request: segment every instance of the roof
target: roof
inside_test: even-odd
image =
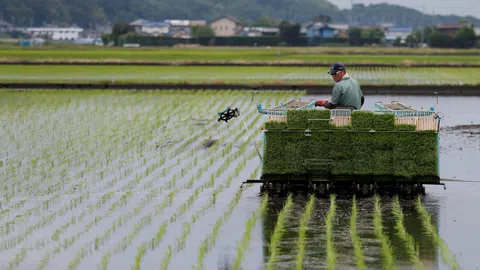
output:
[[[221,19],[227,19],[232,21],[238,24],[243,25],[244,25],[241,21],[232,16],[223,16],[221,17],[220,17],[211,21],[210,23],[213,23]]]
[[[347,24],[328,24],[328,26],[334,29],[339,30],[347,30],[349,29],[349,25]]]
[[[190,20],[165,20],[165,22],[170,23],[171,26],[189,26],[190,24]]]
[[[148,21],[150,22],[145,22],[143,26],[154,27],[167,27],[171,25],[167,22],[152,22]]]
[[[460,29],[462,27],[470,27],[473,25],[470,23],[441,23],[437,25],[437,29],[446,29],[444,30],[451,29]]]
[[[130,25],[135,26],[140,26],[144,25],[145,21],[146,23],[147,21],[143,19],[137,19],[139,20],[135,20],[135,21],[130,23]]]

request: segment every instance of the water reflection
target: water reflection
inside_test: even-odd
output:
[[[327,269],[326,254],[326,235],[325,218],[330,206],[330,201],[326,199],[317,199],[315,203],[315,209],[308,225],[306,239],[306,253],[303,265],[304,269]],[[335,250],[337,257],[336,263],[337,269],[356,269],[356,260],[350,234],[350,219],[352,200],[347,198],[337,198],[337,204],[333,235]],[[362,250],[367,268],[372,269],[382,269],[381,245],[374,232],[373,219],[373,198],[357,199],[358,214],[357,221],[357,231],[362,243]],[[418,248],[420,260],[426,269],[439,269],[439,261],[437,250],[433,245],[432,238],[427,235],[423,229],[422,222],[415,208],[415,200],[401,200],[401,204],[404,215],[404,224],[408,233],[412,236]],[[300,219],[309,198],[302,196],[294,196],[294,206],[286,221],[285,229],[279,249],[279,259],[273,269],[294,269],[296,260]],[[393,249],[397,269],[412,269],[413,267],[405,250],[403,241],[397,236],[395,226],[395,219],[391,211],[392,207],[392,197],[381,197],[382,209],[383,230],[390,242]],[[286,198],[270,198],[267,212],[262,219],[263,241],[263,268],[267,265],[269,259],[271,238],[277,221],[278,214],[283,208]],[[428,212],[432,215],[432,221],[438,229],[438,218],[439,214],[438,207],[427,207]],[[428,206],[437,205],[436,198],[427,196]]]

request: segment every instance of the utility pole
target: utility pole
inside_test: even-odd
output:
[[[353,25],[353,8],[354,0],[351,0],[351,5],[350,20],[350,25]]]

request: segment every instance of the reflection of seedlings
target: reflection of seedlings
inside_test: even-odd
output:
[[[240,268],[244,253],[248,245],[250,238],[252,228],[255,226],[258,217],[264,214],[266,210],[268,201],[268,196],[269,195],[265,194],[261,205],[256,213],[254,213],[252,217],[247,221],[246,225],[246,229],[241,241],[240,245],[237,248],[237,256],[235,262],[235,263],[232,268],[232,270],[236,270],[240,269]]]
[[[461,269],[456,260],[456,257],[451,253],[443,239],[439,235],[435,227],[431,221],[431,215],[427,211],[421,201],[420,195],[417,199],[416,206],[417,211],[420,215],[422,222],[423,227],[429,236],[431,237],[435,247],[440,248],[441,257],[443,261],[447,264],[453,269],[458,270],[456,269]]]
[[[361,270],[366,269],[364,258],[362,250],[362,244],[360,238],[357,233],[357,227],[356,229],[357,221],[357,214],[358,210],[357,207],[356,198],[354,195],[352,205],[352,211],[350,219],[350,233],[351,235],[354,248],[355,255],[357,263],[357,269]]]
[[[327,256],[327,263],[328,269],[335,269],[336,260],[336,256],[335,251],[333,239],[333,231],[332,233],[334,218],[335,218],[336,202],[336,197],[333,193],[331,196],[330,194],[330,208],[327,214],[327,216],[325,220],[326,226]]]
[[[305,254],[305,248],[306,230],[308,222],[313,211],[313,209],[315,201],[315,196],[311,195],[309,200],[305,208],[305,211],[301,218],[299,227],[299,231],[298,248],[297,246],[298,251],[296,259],[296,269],[299,270],[303,269],[302,265]]]
[[[376,237],[381,243],[381,251],[383,259],[383,269],[395,269],[395,263],[393,255],[393,251],[390,243],[387,237],[383,232],[382,218],[380,198],[376,194],[374,197],[374,215],[373,219],[374,225],[374,230]]]
[[[271,238],[270,249],[270,255],[267,267],[267,270],[272,269],[274,269],[274,263],[276,262],[278,254],[278,248],[279,244],[284,232],[285,221],[286,217],[289,213],[293,205],[292,197],[293,196],[289,195],[285,204],[278,216],[277,222],[272,236]]]
[[[404,215],[399,202],[398,196],[394,196],[392,212],[396,218],[396,222],[395,227],[397,234],[402,241],[405,249],[408,255],[411,262],[412,262],[416,269],[424,269],[423,265],[419,258],[418,252],[418,248],[415,250],[415,242],[412,236],[407,233],[404,224]]]

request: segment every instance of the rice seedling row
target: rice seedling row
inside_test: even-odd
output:
[[[237,250],[236,257],[232,270],[236,270],[240,269],[245,251],[247,249],[251,236],[251,231],[252,229],[256,223],[258,218],[265,214],[266,210],[267,210],[268,200],[268,194],[265,194],[261,204],[259,208],[246,223],[245,226],[245,231],[242,238],[241,242],[239,243],[238,244]]]
[[[350,220],[350,233],[352,240],[352,242],[354,249],[356,260],[356,265],[357,269],[361,270],[365,270],[366,269],[363,252],[362,249],[362,243],[360,238],[358,234],[357,233],[357,221],[358,209],[356,201],[356,197],[354,195],[352,203],[352,210]]]
[[[383,231],[382,218],[382,211],[380,199],[376,194],[374,197],[374,211],[373,222],[375,235],[377,239],[381,242],[381,249],[382,261],[383,269],[396,269],[395,264],[395,260],[391,244],[387,236]]]
[[[279,252],[278,247],[279,249],[279,244],[283,235],[284,231],[285,222],[286,216],[288,216],[293,206],[292,196],[289,195],[283,208],[280,212],[278,216],[277,222],[270,241],[269,252],[270,254],[266,268],[269,269],[275,269],[275,264],[278,258]]]
[[[407,233],[404,223],[404,215],[399,202],[398,196],[395,196],[392,205],[392,213],[396,219],[395,229],[398,236],[401,240],[408,255],[410,260],[415,268],[416,269],[423,269],[425,268],[422,262],[420,261],[418,247],[415,242],[412,236]]]
[[[325,219],[326,231],[326,236],[327,268],[329,269],[335,269],[337,256],[335,250],[333,239],[333,227],[335,219],[336,205],[336,197],[334,194],[330,195],[330,208]]]
[[[307,226],[313,211],[315,202],[315,196],[311,195],[309,200],[307,204],[306,205],[305,210],[300,220],[298,241],[296,261],[296,269],[299,270],[303,269],[303,262],[305,255],[305,246]]]
[[[452,254],[444,240],[440,237],[435,227],[431,221],[431,216],[425,208],[422,202],[420,197],[418,197],[416,203],[415,207],[417,211],[420,215],[421,222],[424,229],[430,237],[435,247],[439,248],[442,260],[445,263],[453,269],[457,270],[461,268],[458,263],[455,255]]]

